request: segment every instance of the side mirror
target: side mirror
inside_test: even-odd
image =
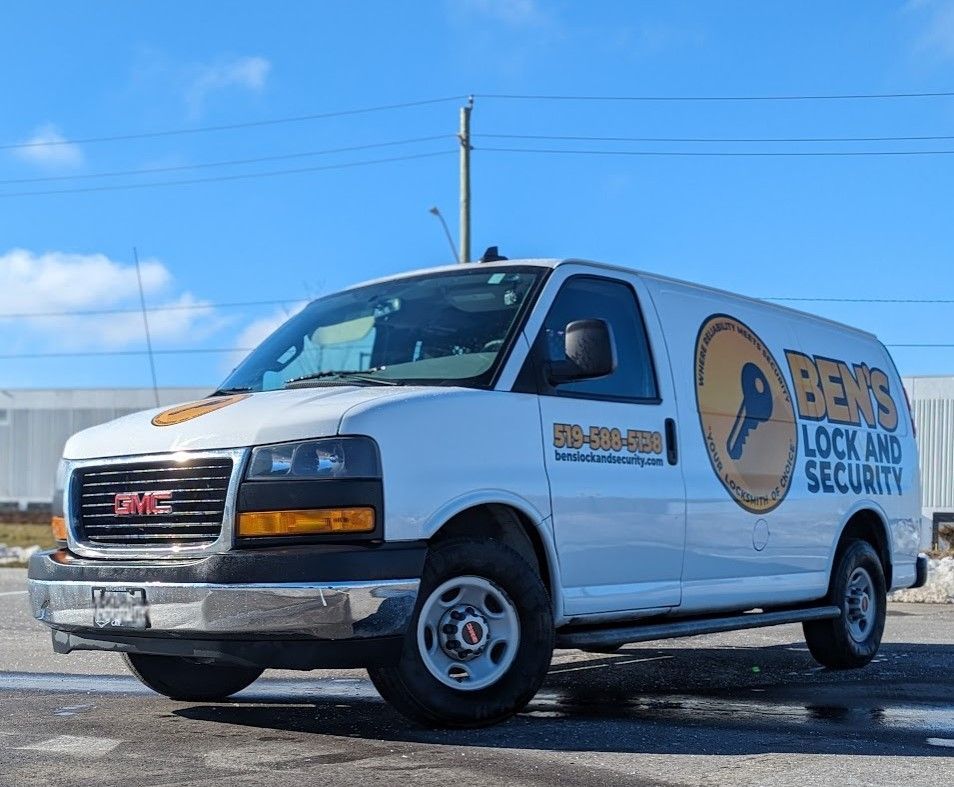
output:
[[[565,328],[565,361],[551,362],[548,367],[548,379],[552,385],[606,376],[614,372],[617,365],[617,355],[611,328],[604,319],[584,319],[571,322]]]

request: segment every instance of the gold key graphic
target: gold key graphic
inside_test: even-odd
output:
[[[749,433],[771,417],[773,408],[773,397],[767,378],[756,364],[749,362],[742,367],[741,376],[742,402],[726,443],[728,454],[734,460],[741,459],[745,441]]]

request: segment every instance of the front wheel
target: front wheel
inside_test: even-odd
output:
[[[537,572],[515,550],[493,540],[457,539],[436,545],[428,554],[418,600],[398,665],[369,669],[370,678],[383,697],[403,715],[428,726],[475,727],[493,724],[521,710],[534,695],[546,677],[552,655],[554,632],[550,598]]]
[[[223,699],[246,688],[262,674],[263,669],[223,663],[212,663],[180,657],[127,653],[122,656],[128,668],[146,687],[173,700],[188,701],[214,701]]]
[[[817,662],[831,669],[850,669],[864,666],[876,655],[882,638],[886,614],[886,584],[882,565],[878,555],[867,541],[856,540],[849,543],[834,569],[831,585],[830,602],[840,607],[841,614],[835,619],[805,622],[803,628],[808,648]]]

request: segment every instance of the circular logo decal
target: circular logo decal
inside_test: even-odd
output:
[[[168,426],[181,423],[220,409],[250,397],[248,393],[236,395],[210,398],[174,407],[164,411],[153,417],[151,423],[156,426]]]
[[[781,369],[769,350],[754,331],[740,321],[730,316],[718,314],[709,317],[700,328],[695,347],[695,386],[698,412],[707,453],[715,473],[732,498],[745,510],[758,514],[773,510],[783,501],[790,487],[797,454],[797,431],[792,399]]]

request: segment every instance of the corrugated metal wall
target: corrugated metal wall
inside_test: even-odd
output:
[[[53,475],[65,441],[75,432],[148,407],[153,399],[152,390],[91,391],[75,390],[18,392],[8,391],[0,399],[0,502],[15,501],[19,503],[48,501],[52,493]],[[954,377],[920,377],[904,379],[911,402],[918,433],[922,478],[924,511],[954,511]],[[169,403],[198,398],[205,393],[200,389],[166,389],[161,391],[162,402]]]
[[[87,409],[72,410],[36,410],[16,409],[8,410],[8,424],[0,427],[0,500],[33,501],[44,501],[51,496],[53,479],[58,461],[67,438],[81,430],[136,411],[132,409],[103,408]]]
[[[950,398],[915,398],[912,402],[913,416],[917,427],[921,467],[923,508],[934,510],[954,510],[954,395]]]
[[[0,401],[0,502],[26,504],[35,502],[46,503],[51,499],[56,467],[67,439],[76,432],[149,407],[154,400],[152,391],[131,390],[125,391],[4,391]],[[161,392],[160,399],[164,404],[198,398],[208,392],[201,389],[166,389]]]

